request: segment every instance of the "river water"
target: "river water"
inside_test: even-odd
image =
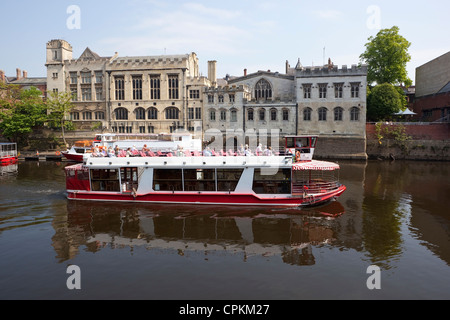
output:
[[[348,189],[337,201],[314,209],[250,209],[204,206],[182,206],[85,202],[70,201],[65,198],[65,181],[63,169],[68,163],[42,162],[21,162],[12,173],[2,172],[0,178],[0,299],[72,299],[233,300],[368,299],[450,299],[450,172],[448,163],[406,162],[363,162],[341,161],[340,180]],[[78,275],[72,283],[80,284],[80,289],[69,289],[68,279]],[[78,273],[69,270],[73,265],[78,266]]]

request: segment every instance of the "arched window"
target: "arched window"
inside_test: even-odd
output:
[[[357,121],[361,120],[359,118],[360,112],[359,108],[355,107],[352,107],[350,111],[350,117],[351,121]]]
[[[114,110],[116,120],[128,120],[128,113],[127,109],[123,108],[118,108]]]
[[[175,107],[169,107],[165,109],[166,119],[179,119],[179,109]]]
[[[248,109],[247,114],[247,120],[249,121],[253,121],[254,119],[254,113],[253,109]]]
[[[262,79],[256,83],[255,88],[255,98],[258,99],[271,99],[272,97],[272,89],[270,84],[267,80],[263,79]]]
[[[136,120],[145,120],[145,109],[141,107],[137,108],[135,110],[136,117]]]
[[[340,107],[336,107],[334,110],[334,120],[337,121],[342,121],[343,119],[343,109]]]
[[[148,119],[154,120],[158,119],[158,110],[154,107],[152,107],[148,109]]]
[[[259,112],[259,120],[261,121],[265,121],[265,109],[260,109]]]
[[[225,109],[221,109],[220,112],[220,120],[222,121],[226,121],[227,116],[225,115],[227,115],[227,111]]]
[[[310,108],[305,108],[303,111],[303,120],[306,121],[311,121],[311,117],[312,109]]]
[[[318,111],[319,121],[327,121],[327,109],[324,107],[320,107]]]
[[[277,119],[277,110],[274,108],[273,107],[270,111],[270,117],[271,121],[276,121]]]
[[[235,109],[231,109],[230,114],[230,121],[233,122],[237,122],[237,110]]]

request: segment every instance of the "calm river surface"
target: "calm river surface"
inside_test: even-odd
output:
[[[348,189],[337,201],[321,207],[307,210],[251,209],[203,206],[164,206],[68,201],[65,197],[65,181],[63,169],[68,163],[42,162],[20,162],[16,173],[3,173],[0,177],[0,299],[160,299],[164,300],[229,299],[236,300],[365,299],[450,299],[450,167],[448,163],[406,162],[341,162],[340,178]],[[81,289],[69,290],[66,283],[71,274],[67,268],[72,265],[79,266]],[[368,289],[368,283],[380,285],[380,289]],[[371,266],[377,266],[381,272],[372,272]]]

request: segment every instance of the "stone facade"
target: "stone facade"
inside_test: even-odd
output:
[[[292,69],[286,60],[286,73],[260,71],[238,77],[218,79],[216,73],[217,61],[208,61],[208,78],[199,75],[199,62],[196,54],[151,56],[120,57],[117,53],[110,57],[101,57],[87,48],[78,59],[73,59],[71,45],[63,40],[53,40],[47,43],[47,91],[72,91],[75,106],[70,116],[81,130],[100,124],[103,130],[124,133],[159,133],[185,129],[206,141],[210,140],[206,133],[216,132],[226,138],[224,142],[233,147],[250,142],[248,132],[257,137],[265,135],[266,140],[260,142],[277,148],[285,135],[316,134],[331,139],[351,138],[352,153],[365,153],[365,138],[367,67],[338,68],[331,64],[319,68],[304,67],[299,63]],[[272,131],[281,140],[271,141]]]

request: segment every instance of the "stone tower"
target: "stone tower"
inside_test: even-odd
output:
[[[45,66],[47,67],[47,89],[49,93],[55,91],[61,92],[65,91],[65,71],[64,62],[72,59],[73,50],[71,46],[67,41],[63,40],[52,40],[47,43],[46,48],[46,62]]]

